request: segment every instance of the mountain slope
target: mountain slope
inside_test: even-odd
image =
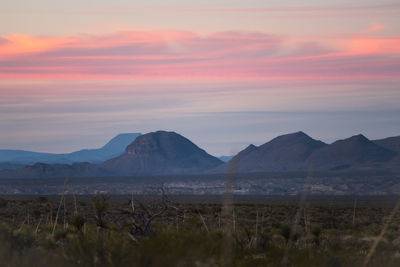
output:
[[[302,132],[288,134],[279,136],[264,144],[258,147],[251,145],[242,151],[240,152],[227,163],[215,170],[217,172],[233,171],[242,172],[258,172],[281,171],[294,171],[307,169],[306,164],[307,158],[316,150],[327,145],[320,141],[315,140]]]
[[[400,154],[400,136],[396,136],[394,137],[390,137],[382,139],[371,141],[378,145],[387,149],[391,150]]]
[[[122,154],[127,146],[137,137],[141,135],[140,133],[128,133],[117,135],[101,148],[97,149],[86,149],[70,153],[61,154],[45,153],[17,150],[0,150],[0,170],[9,168],[12,169],[18,166],[31,165],[39,162],[43,163],[47,163],[70,164],[76,162],[81,162],[100,163]]]
[[[189,140],[182,136],[174,132],[158,131],[140,136],[131,144],[126,148],[125,153],[118,157],[107,161],[101,165],[105,169],[120,173],[122,175],[150,175],[201,173],[208,169],[213,168],[223,163],[219,159],[210,155],[198,147]]]
[[[369,140],[364,136],[360,134],[343,140],[339,140],[314,152],[307,161],[315,170],[334,170],[357,169],[372,169],[385,167],[385,164],[395,157],[396,153],[380,146]]]

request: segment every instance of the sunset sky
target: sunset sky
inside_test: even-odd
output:
[[[233,154],[251,143],[259,145],[280,134],[302,130],[314,137],[327,142],[361,133],[371,139],[400,135],[400,2],[363,0],[347,1],[275,1],[237,0],[191,1],[77,0],[61,1],[43,0],[31,1],[14,0],[1,3],[0,12],[0,148],[33,150],[47,152],[70,152],[78,149],[99,147],[116,134],[127,132],[147,132],[161,129],[175,131],[187,137],[214,156]]]

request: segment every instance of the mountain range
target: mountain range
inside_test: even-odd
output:
[[[174,132],[158,131],[145,134],[138,137],[129,145],[126,148],[123,154],[100,164],[85,163],[61,164],[50,164],[38,163],[15,170],[4,170],[0,172],[0,177],[14,178],[15,177],[33,178],[68,177],[111,176],[161,175],[202,173],[206,170],[215,168],[224,162],[215,157],[210,155],[186,138]]]
[[[122,134],[118,134],[102,147],[97,149],[85,149],[69,153],[60,154],[35,152],[20,150],[0,150],[0,170],[5,169],[16,169],[27,165],[31,165],[37,163],[66,164],[71,164],[77,162],[102,163],[102,162],[120,155],[124,152],[126,147],[139,136],[142,134],[138,133],[124,133]]]
[[[369,140],[364,136],[360,134],[343,140],[339,140],[314,152],[307,160],[311,167],[320,170],[324,170],[359,169],[377,169],[386,168],[391,161],[397,154],[396,152],[381,146]]]
[[[235,172],[242,173],[271,172],[320,171],[340,172],[362,170],[386,170],[400,172],[400,137],[394,137],[372,141],[360,134],[328,144],[312,138],[303,132],[298,132],[279,136],[259,146],[250,145],[225,163],[197,146],[188,139],[174,132],[158,131],[139,136],[128,145],[123,153],[102,163],[96,164],[85,162],[69,164],[51,164],[39,163],[16,170],[5,170],[0,172],[0,176],[9,178],[18,177],[22,178],[57,177],[126,176],[143,176],[181,174],[224,173]]]
[[[400,166],[398,158],[399,152],[390,149],[391,146],[383,146],[379,145],[382,140],[377,140],[371,141],[362,135],[356,135],[346,139],[336,141],[329,145],[320,141],[314,139],[302,132],[293,133],[279,136],[260,146],[251,145],[232,158],[229,162],[216,168],[213,172],[237,172],[241,173],[252,172],[273,172],[296,171],[342,171],[383,169],[388,170],[399,170]],[[400,143],[400,138],[391,138],[391,142],[395,144]]]

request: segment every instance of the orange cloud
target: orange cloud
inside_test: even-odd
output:
[[[3,37],[4,41],[0,46],[0,56],[9,56],[22,54],[29,53],[36,53],[46,51],[64,44],[69,43],[76,41],[76,39],[72,38],[48,37],[36,37],[25,35],[16,34],[12,35]]]
[[[400,53],[400,38],[382,38],[360,37],[354,37],[356,38],[351,38],[348,42],[347,52],[351,54],[396,54]]]

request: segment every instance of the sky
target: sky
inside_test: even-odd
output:
[[[62,153],[80,149],[100,147],[118,133],[168,130],[180,133],[210,153],[217,156],[234,154],[251,143],[260,145],[278,135],[302,130],[315,138],[329,143],[360,133],[371,139],[400,135],[400,5],[399,1],[341,0],[332,2],[319,0],[305,1],[246,1],[230,0],[198,1],[156,0],[144,1],[122,0],[107,1],[103,0],[89,1],[14,0],[2,3],[0,14],[0,148]]]

